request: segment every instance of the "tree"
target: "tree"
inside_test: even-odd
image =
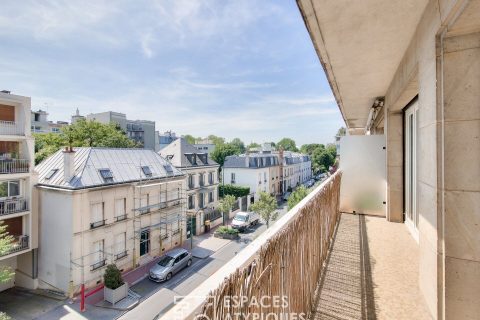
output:
[[[240,139],[239,138],[235,138],[229,143],[233,146],[236,147],[239,151],[239,153],[244,153],[246,149],[245,146],[244,142]]]
[[[209,140],[216,146],[223,145],[225,142],[225,138],[214,135],[210,135],[206,138]]]
[[[189,144],[193,144],[191,145],[195,144],[196,140],[196,138],[189,134],[187,134],[182,136],[186,141]]]
[[[282,138],[276,145],[277,149],[280,150],[281,148],[286,151],[290,151],[297,152],[298,150],[296,146],[296,144],[294,140],[289,138]]]
[[[222,166],[224,165],[225,159],[228,156],[241,154],[240,149],[236,146],[229,143],[226,144],[218,145],[217,145],[215,149],[211,154],[211,158],[216,162]]]
[[[345,136],[346,134],[346,128],[344,127],[342,127],[338,129],[336,136]]]
[[[303,186],[298,187],[288,198],[288,210],[290,210],[304,198],[308,195],[309,191],[306,187],[302,185]]]
[[[324,172],[328,170],[328,168],[334,164],[335,158],[332,154],[332,153],[328,151],[325,149],[316,149],[313,154],[312,157],[312,163],[314,171],[315,172]]]
[[[227,195],[219,201],[219,205],[218,206],[219,210],[223,213],[223,223],[224,225],[226,220],[225,217],[225,213],[230,213],[234,205],[237,200],[236,199],[233,195]]]
[[[14,240],[13,236],[9,235],[7,231],[6,232],[7,226],[8,225],[4,225],[4,221],[0,221],[0,256],[2,256],[6,254],[11,250],[13,241]],[[4,266],[0,266],[0,284],[8,281],[14,276],[14,272],[13,271],[10,267]]]
[[[251,142],[247,147],[247,150],[254,149],[252,148],[257,148],[261,147],[260,144],[259,144],[255,142]]]
[[[260,192],[259,196],[259,200],[252,204],[250,208],[253,211],[259,214],[266,223],[267,227],[269,227],[270,221],[275,221],[278,215],[276,199],[273,196],[266,192]]]
[[[103,124],[96,121],[86,120],[79,120],[74,124],[62,128],[61,134],[52,133],[42,134],[34,134],[35,140],[35,164],[39,163],[60,149],[66,146],[73,147],[99,147],[122,148],[130,148],[141,147],[135,141],[128,138],[118,125],[114,124]]]
[[[301,146],[300,151],[300,152],[305,154],[312,155],[316,149],[325,149],[325,146],[322,144],[305,144]]]

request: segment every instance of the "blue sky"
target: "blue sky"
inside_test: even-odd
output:
[[[128,118],[155,120],[157,131],[173,130],[180,134],[203,136],[213,134],[230,138],[239,137],[246,142],[277,141],[283,137],[292,137],[298,144],[318,142],[323,143],[332,142],[334,135],[343,122],[304,24],[294,0],[240,0],[196,1],[192,0],[88,1],[25,1],[7,0],[2,2],[0,17],[0,89],[7,89],[17,94],[31,96],[33,109],[47,109],[51,120],[68,120],[78,106],[82,114],[111,110],[126,113]]]

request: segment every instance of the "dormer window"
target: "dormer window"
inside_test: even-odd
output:
[[[141,168],[145,176],[150,177],[152,176],[152,172],[149,166],[142,166]]]
[[[110,169],[106,168],[108,169],[99,169],[99,172],[103,179],[105,183],[110,183],[114,182],[113,179],[113,174]]]

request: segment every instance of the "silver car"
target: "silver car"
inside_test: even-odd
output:
[[[192,254],[185,249],[181,248],[172,250],[160,258],[160,260],[150,269],[149,274],[149,279],[156,282],[168,281],[176,273],[182,270],[183,268],[188,267],[192,264]]]

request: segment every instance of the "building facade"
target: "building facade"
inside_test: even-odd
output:
[[[312,172],[311,161],[310,156],[294,152],[284,151],[283,154],[283,180],[282,180],[284,192],[294,189],[312,178]]]
[[[37,274],[35,264],[37,253],[37,239],[38,223],[37,216],[32,210],[36,204],[32,191],[32,186],[35,182],[35,176],[33,172],[34,160],[34,141],[31,135],[30,119],[31,115],[30,98],[11,94],[7,91],[1,91],[0,96],[0,223],[5,226],[8,234],[14,238],[7,251],[0,254],[0,268],[10,268],[16,275],[9,281],[5,283],[0,283],[0,292],[15,285],[35,289]]]
[[[123,271],[145,264],[168,249],[181,245],[186,236],[185,215],[185,175],[152,150],[137,149],[81,148],[57,152],[35,168],[40,176],[36,188],[40,199],[38,207],[40,222],[38,273],[40,287],[60,291],[73,296],[78,291],[82,282],[88,287],[92,287],[101,282],[106,265],[114,263]]]
[[[280,171],[279,158],[277,154],[267,153],[256,153],[252,154],[247,154],[231,156],[226,157],[224,165],[222,168],[222,178],[225,184],[229,184],[249,187],[256,200],[261,192],[266,192],[273,195],[278,195],[281,191],[281,176]]]
[[[177,139],[176,133],[171,131],[164,131],[166,132],[162,133],[157,132],[158,140],[158,144],[156,147],[156,152],[160,151],[161,150]]]
[[[200,152],[204,152],[210,154],[215,150],[215,145],[211,140],[207,139],[201,139],[203,140],[199,140],[195,141],[194,147],[198,149]]]
[[[69,125],[68,122],[62,121],[53,122],[48,120],[48,113],[40,109],[39,110],[31,112],[31,133],[60,133],[62,127]]]
[[[155,144],[156,140],[155,122],[147,120],[131,120],[127,119],[126,115],[122,113],[110,111],[105,112],[88,114],[86,117],[87,120],[94,120],[106,124],[110,123],[114,123],[118,124],[121,129],[126,133],[129,138],[135,141],[140,144],[143,148],[148,149],[155,150],[156,146]]]
[[[187,216],[193,224],[192,230],[188,229],[187,236],[190,237],[190,230],[194,235],[199,234],[204,232],[205,220],[211,220],[212,217],[218,204],[218,189],[219,181],[218,177],[219,165],[208,156],[208,153],[200,152],[192,145],[188,144],[184,138],[178,138],[169,145],[160,151],[160,155],[169,161],[175,167],[185,173],[187,177],[186,190]]]

